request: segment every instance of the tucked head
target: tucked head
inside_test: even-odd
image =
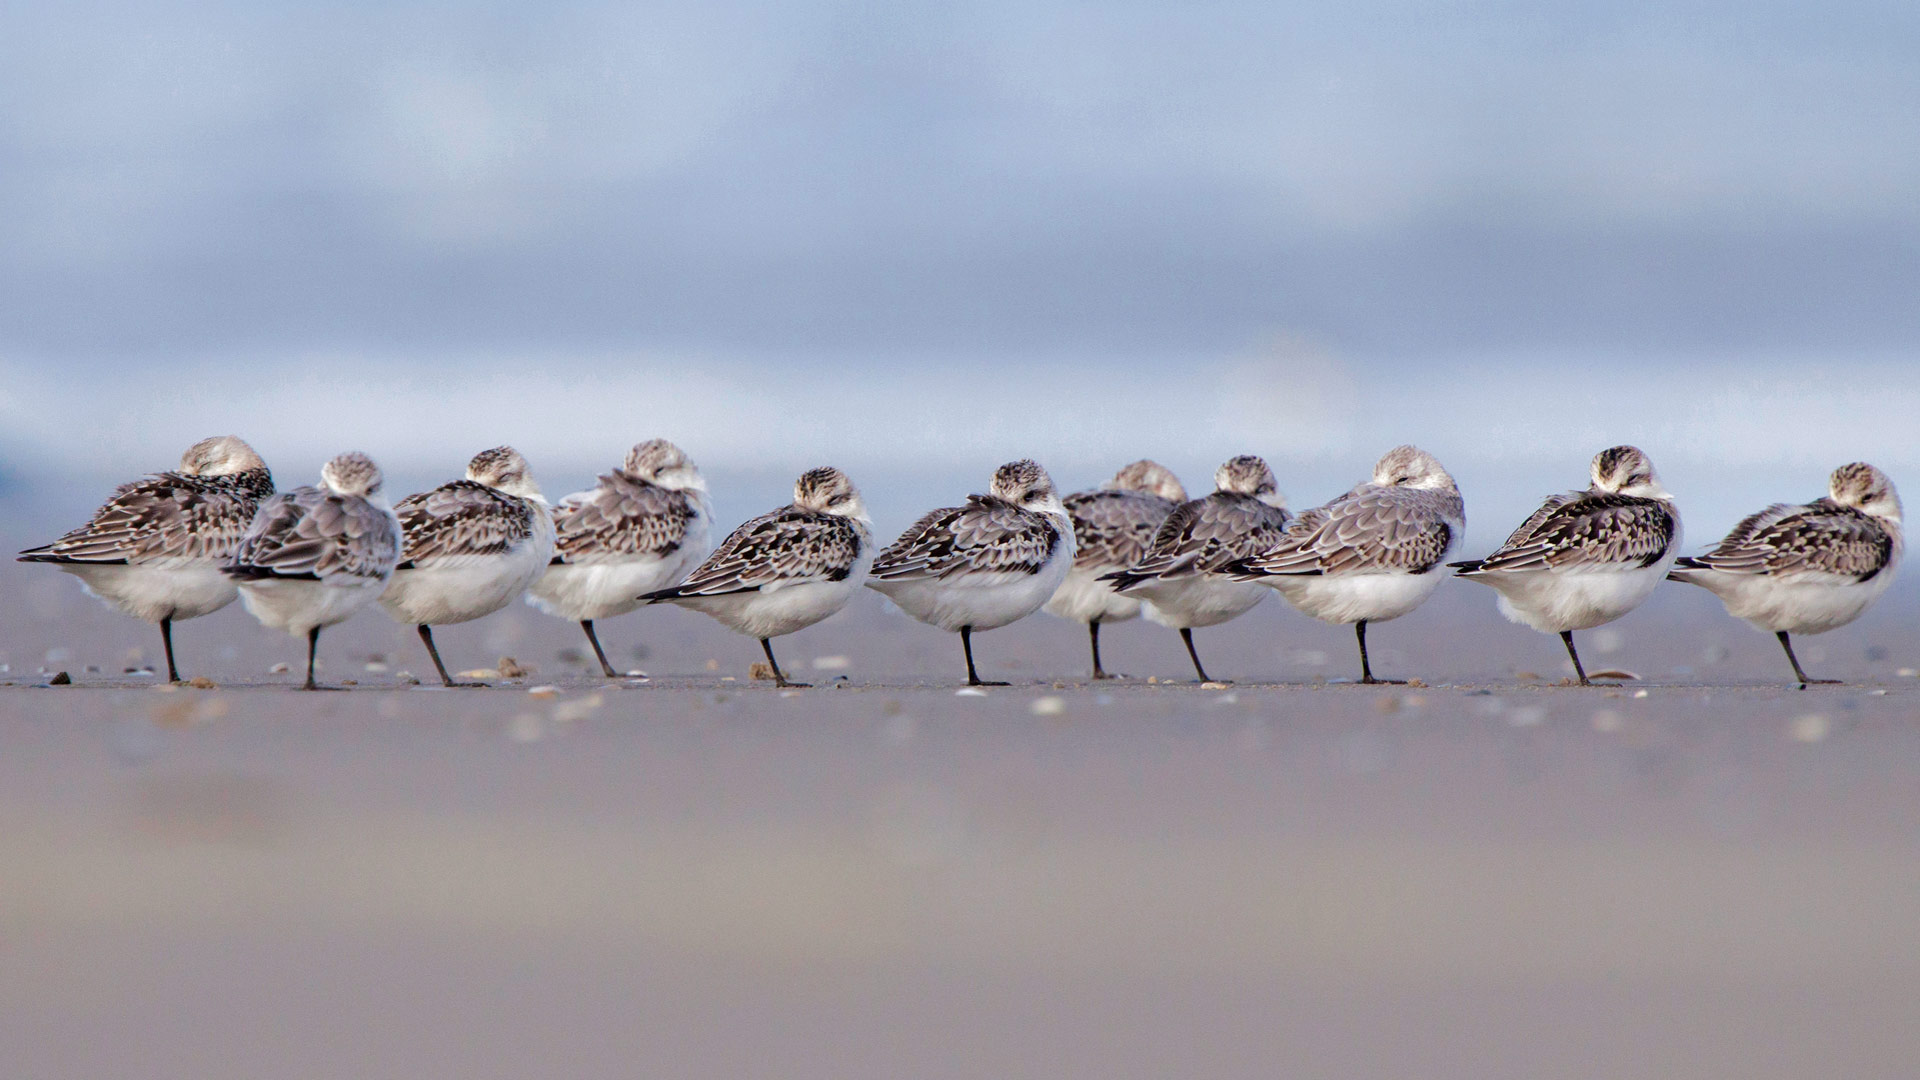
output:
[[[808,471],[799,477],[794,487],[794,504],[803,508],[816,512],[863,520],[868,516],[861,495],[848,476],[838,469],[831,467],[820,467]]]
[[[1064,508],[1046,471],[1033,460],[1025,459],[1003,465],[996,472],[989,491],[992,495],[1020,507],[1038,512],[1065,513]]]
[[[1601,492],[1647,498],[1668,498],[1668,494],[1662,485],[1648,457],[1636,447],[1623,445],[1610,448],[1597,454],[1593,460],[1591,469],[1593,490]]]
[[[532,497],[540,494],[538,486],[531,477],[528,463],[518,451],[507,445],[480,452],[471,459],[466,469],[466,479],[521,497]]]
[[[636,445],[628,452],[622,470],[629,475],[669,489],[695,488],[705,490],[705,482],[698,469],[674,443],[664,439],[651,439]]]
[[[1868,514],[1898,521],[1902,520],[1902,507],[1896,491],[1890,479],[1878,469],[1866,463],[1856,462],[1835,469],[1830,478],[1830,497],[1836,502]]]
[[[1284,506],[1284,497],[1278,492],[1276,479],[1271,469],[1261,457],[1241,454],[1220,465],[1215,474],[1215,485],[1217,491],[1253,497],[1276,506]]]
[[[248,444],[236,436],[229,435],[209,438],[197,442],[182,455],[179,473],[190,476],[223,476],[265,468],[265,463]]]
[[[1432,455],[1411,445],[1402,445],[1391,450],[1381,458],[1375,467],[1373,481],[1379,486],[1393,486],[1427,490],[1457,491],[1456,482]]]
[[[1188,500],[1184,487],[1170,470],[1154,461],[1142,459],[1124,467],[1101,487],[1106,490],[1131,491],[1154,495],[1172,502],[1182,503]]]
[[[382,473],[369,456],[359,452],[347,452],[334,457],[321,470],[321,485],[337,495],[368,497],[379,493],[383,482]]]

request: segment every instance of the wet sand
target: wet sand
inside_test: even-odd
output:
[[[538,670],[510,686],[450,691],[396,681],[428,667],[409,631],[370,611],[325,638],[326,679],[361,683],[350,692],[296,694],[298,642],[257,631],[237,607],[180,627],[181,666],[220,690],[162,689],[124,669],[158,659],[151,630],[100,609],[60,575],[4,571],[0,580],[16,616],[0,638],[0,1055],[11,1075],[39,1077],[702,1076],[757,1077],[1770,1077],[1907,1075],[1920,1053],[1920,678],[1920,628],[1905,590],[1855,627],[1807,641],[1802,660],[1854,685],[1789,691],[1776,645],[1678,586],[1589,646],[1589,666],[1635,669],[1646,680],[1608,689],[1562,688],[1558,642],[1500,622],[1485,591],[1449,585],[1431,606],[1374,634],[1376,667],[1432,687],[1353,687],[1351,637],[1271,605],[1199,639],[1215,675],[1249,680],[1220,691],[1194,687],[1172,632],[1132,623],[1107,634],[1109,666],[1174,682],[1087,685],[1081,632],[1041,617],[978,639],[982,668],[1017,685],[957,696],[958,643],[869,603],[779,644],[783,663],[822,687],[784,693],[745,678],[758,649],[688,612],[648,612],[604,624],[603,638],[651,682],[605,686],[578,664],[578,629],[521,610],[437,635],[457,669],[512,657]],[[41,667],[69,671],[77,685],[42,689]]]

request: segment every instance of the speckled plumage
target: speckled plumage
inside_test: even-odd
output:
[[[1682,533],[1680,516],[1644,452],[1632,446],[1616,446],[1597,453],[1590,464],[1591,484],[1587,490],[1549,496],[1489,557],[1452,564],[1461,577],[1490,586],[1498,592],[1498,609],[1509,619],[1547,633],[1559,633],[1581,684],[1588,683],[1572,634],[1617,619],[1643,603],[1674,561]]]
[[[1366,645],[1367,624],[1399,618],[1417,608],[1431,595],[1442,575],[1434,573],[1458,543],[1464,528],[1464,503],[1453,479],[1434,457],[1416,447],[1405,445],[1392,449],[1377,462],[1372,477],[1345,494],[1296,516],[1271,550],[1233,564],[1222,572],[1237,580],[1260,582],[1278,590],[1296,609],[1323,622],[1355,625],[1362,665],[1362,682],[1374,682]]]
[[[404,532],[403,560],[396,569],[409,570],[464,557],[500,555],[529,540],[536,530],[536,515],[547,512],[531,501],[464,478],[407,497],[394,507]]]
[[[1072,525],[1076,543],[1074,569],[1103,572],[1130,567],[1145,557],[1159,529],[1176,506],[1174,502],[1148,493],[1126,490],[1096,490],[1069,495],[1063,502]]]
[[[1136,596],[1149,604],[1145,613],[1150,620],[1180,631],[1200,680],[1211,681],[1199,659],[1191,630],[1230,621],[1254,607],[1268,594],[1264,588],[1229,579],[1218,571],[1277,542],[1290,516],[1270,466],[1260,457],[1241,454],[1216,469],[1216,490],[1205,497],[1183,502],[1168,515],[1143,554],[1128,567],[1102,577],[1122,596]]]
[[[1777,636],[1803,688],[1811,681],[1794,655],[1789,635],[1824,633],[1854,621],[1878,600],[1891,585],[1904,551],[1902,504],[1890,479],[1870,464],[1852,463],[1832,472],[1827,496],[1802,505],[1777,504],[1743,519],[1707,554],[1674,562],[1670,578],[1705,588],[1718,595],[1730,614]]]
[[[1504,544],[1487,558],[1463,565],[1470,573],[1598,566],[1614,564],[1650,567],[1668,554],[1677,533],[1678,520],[1669,500],[1587,491],[1553,495],[1511,535]]]
[[[759,639],[779,685],[791,685],[774,660],[770,639],[813,625],[842,610],[865,581],[875,552],[864,502],[849,478],[838,469],[823,467],[807,471],[796,481],[793,503],[740,525],[682,584],[643,595],[649,603],[668,602],[706,613],[731,629]]]
[[[1056,594],[1072,567],[1075,549],[1073,527],[1046,471],[1030,459],[1003,464],[995,473],[988,495],[970,495],[965,505],[934,510],[918,520],[876,558],[868,585],[884,594],[915,620],[961,635],[970,684],[981,684],[972,661],[971,634],[1000,627],[1036,612]]]
[[[870,537],[857,521],[791,504],[755,518],[736,528],[680,586],[649,594],[655,600],[745,592],[812,582],[838,582],[846,580],[864,555],[872,555]]]
[[[1038,574],[1061,549],[1065,531],[1054,521],[993,495],[970,495],[965,506],[939,509],[924,515],[876,557],[871,579],[878,581],[901,581],[919,579],[948,579],[960,575],[980,573]]]
[[[298,488],[275,496],[263,504],[224,572],[237,581],[243,604],[264,625],[308,638],[306,689],[316,689],[315,668],[318,641],[322,628],[342,622],[379,596],[392,579],[402,544],[400,525],[382,493],[382,476],[376,464],[363,453],[351,452],[336,456],[322,468],[320,486]]]
[[[1743,519],[1710,551],[1700,556],[1680,559],[1677,565],[1686,569],[1707,569],[1730,573],[1786,576],[1813,573],[1868,581],[1891,565],[1899,540],[1897,526],[1824,497],[1806,505],[1776,504]]]
[[[1289,523],[1277,543],[1263,552],[1241,561],[1234,575],[1244,581],[1279,575],[1320,575],[1383,572],[1425,574],[1439,565],[1458,538],[1456,524],[1463,512],[1458,493],[1363,486],[1320,507],[1303,511]]]
[[[553,517],[521,453],[504,445],[478,453],[470,459],[464,477],[404,499],[395,509],[404,533],[403,557],[379,602],[397,621],[415,626],[444,685],[456,685],[441,658],[430,627],[470,621],[496,612],[520,597],[548,569],[556,542]]]
[[[87,523],[49,544],[22,552],[19,561],[50,564],[78,578],[87,591],[119,611],[160,625],[169,678],[178,680],[172,645],[171,623],[217,611],[238,597],[237,585],[221,570],[239,545],[261,503],[275,492],[271,474],[256,452],[237,436],[220,436],[196,442],[182,456],[178,470],[154,474],[120,486]]]
[[[304,486],[278,494],[263,504],[227,568],[228,574],[243,581],[274,578],[316,580],[351,579],[384,582],[391,576],[400,552],[400,534],[392,512],[358,495],[343,494],[317,487]]]
[[[272,477],[264,466],[238,473],[213,476],[195,476],[171,471],[154,474],[120,486],[89,522],[49,544],[20,553],[20,561],[58,563],[118,563],[137,565],[168,560],[223,562],[233,554],[262,501],[275,493]]]
[[[1147,579],[1171,579],[1211,573],[1267,550],[1279,542],[1291,517],[1289,511],[1244,494],[1218,491],[1175,508],[1157,531],[1144,554],[1123,573],[1109,576],[1123,592]]]
[[[678,550],[687,537],[689,528],[702,514],[695,492],[665,488],[620,469],[601,475],[595,488],[568,496],[554,510],[557,537],[553,565],[585,565],[640,556],[664,557]]]

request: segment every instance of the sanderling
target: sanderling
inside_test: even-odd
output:
[[[869,586],[884,594],[915,619],[961,635],[970,685],[1007,685],[980,681],[971,655],[971,632],[1004,626],[1037,611],[1059,588],[1074,560],[1075,542],[1071,523],[1046,471],[1033,461],[1025,460],[1002,465],[996,472],[988,495],[970,495],[966,506],[938,509],[922,517],[876,558]]]
[[[398,520],[381,491],[380,469],[364,454],[349,451],[334,458],[323,467],[319,487],[303,486],[265,500],[223,571],[237,581],[244,607],[265,625],[308,638],[306,690],[315,690],[314,667],[320,629],[343,621],[377,597],[387,585],[400,556],[401,532]]]
[[[221,571],[249,526],[261,501],[275,492],[270,472],[252,448],[236,436],[203,439],[185,452],[177,471],[157,473],[120,486],[89,522],[47,545],[21,552],[18,561],[49,563],[79,578],[85,590],[118,610],[161,627],[169,681],[180,682],[172,645],[171,623],[211,613],[231,603],[237,596],[236,584]]]
[[[1075,539],[1075,556],[1067,577],[1043,608],[1058,617],[1088,625],[1093,663],[1092,679],[1109,679],[1101,664],[1099,633],[1102,623],[1127,621],[1140,615],[1142,600],[1116,592],[1113,583],[1099,580],[1103,575],[1133,566],[1145,557],[1156,532],[1176,506],[1186,501],[1186,492],[1172,472],[1152,460],[1140,460],[1125,467],[1098,489],[1069,495],[1061,501],[1071,521]]]
[[[671,441],[654,439],[633,446],[621,467],[600,476],[594,488],[565,496],[553,510],[557,535],[552,563],[527,591],[527,602],[546,613],[580,623],[606,677],[617,677],[598,639],[593,621],[625,614],[642,605],[641,595],[678,583],[710,551],[710,509],[705,481],[696,466]]]
[[[1404,616],[1427,599],[1443,575],[1433,573],[1453,550],[1465,528],[1463,502],[1454,480],[1433,456],[1410,445],[1391,449],[1377,464],[1372,478],[1325,505],[1301,512],[1289,525],[1278,544],[1266,552],[1237,562],[1227,572],[1239,580],[1257,581],[1275,588],[1301,612],[1331,624],[1355,624],[1362,664],[1362,683],[1399,682],[1374,678],[1371,672],[1366,643],[1367,624]]]
[[[1499,610],[1510,620],[1561,637],[1581,685],[1591,685],[1576,651],[1572,632],[1611,622],[1639,606],[1670,570],[1681,542],[1681,518],[1645,454],[1633,446],[1617,446],[1601,452],[1592,460],[1590,489],[1551,496],[1494,553],[1485,558],[1452,564],[1459,576],[1484,583],[1497,590]]]
[[[750,520],[732,532],[681,585],[644,594],[641,599],[649,603],[670,602],[708,614],[731,629],[758,639],[779,687],[808,685],[788,681],[775,660],[769,639],[806,628],[842,610],[865,581],[875,556],[870,520],[861,495],[844,473],[829,466],[806,471],[796,482],[792,504]]]
[[[1146,554],[1130,568],[1106,576],[1122,595],[1142,597],[1151,603],[1146,617],[1180,632],[1200,682],[1210,682],[1195,648],[1191,629],[1220,624],[1245,613],[1268,595],[1267,588],[1227,577],[1215,572],[1241,559],[1270,550],[1282,538],[1290,516],[1270,467],[1258,456],[1244,455],[1228,460],[1215,473],[1216,491],[1175,508],[1155,535]]]
[[[403,529],[403,553],[380,602],[392,617],[416,628],[445,687],[485,685],[477,683],[455,684],[432,641],[431,626],[465,622],[499,611],[525,592],[547,569],[555,548],[554,520],[522,454],[506,445],[480,452],[470,460],[463,478],[405,498],[394,508]]]
[[[1838,682],[1808,679],[1793,652],[1790,633],[1817,634],[1848,624],[1862,614],[1891,584],[1903,551],[1902,507],[1891,480],[1871,465],[1853,462],[1831,473],[1829,496],[1804,505],[1777,504],[1743,519],[1711,552],[1696,558],[1677,559],[1669,577],[1707,588],[1721,598],[1729,613],[1777,636],[1803,689],[1811,682]]]

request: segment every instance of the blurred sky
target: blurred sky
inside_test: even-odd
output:
[[[865,476],[876,508],[903,516],[980,488],[997,462],[1031,454],[1076,488],[1143,454],[1167,459],[1195,489],[1231,453],[1266,454],[1297,502],[1316,502],[1352,484],[1390,444],[1418,440],[1460,476],[1476,533],[1502,533],[1543,493],[1583,482],[1587,457],[1617,440],[1645,445],[1692,513],[1697,540],[1765,501],[1818,495],[1828,468],[1866,457],[1920,489],[1920,10],[1909,3],[1753,4],[1158,3],[681,3],[0,5],[0,452],[16,493],[43,475],[95,484],[170,465],[193,438],[230,429],[259,444],[285,483],[307,482],[334,449],[365,448],[407,482],[449,478],[474,450],[509,440],[528,452],[554,494],[577,487],[641,437],[673,436],[714,474],[723,512],[753,513],[805,466],[832,461]]]

